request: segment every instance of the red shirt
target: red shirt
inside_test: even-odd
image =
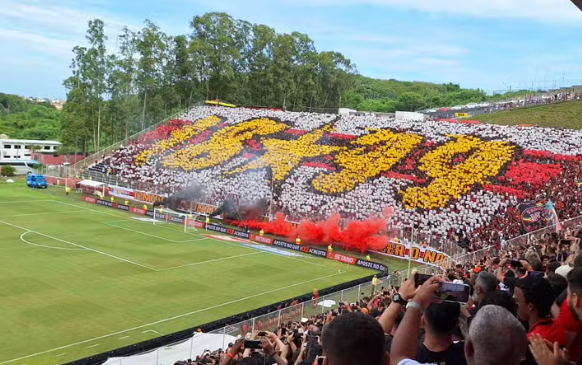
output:
[[[571,361],[578,361],[582,356],[582,331],[580,331],[581,324],[574,319],[569,308],[567,300],[564,300],[560,308],[560,312],[558,317],[555,322],[562,327],[568,332],[574,332],[577,334],[568,348],[569,353]]]
[[[557,341],[560,346],[566,345],[566,333],[564,328],[555,320],[550,318],[545,318],[547,319],[542,319],[535,323],[530,329],[528,333],[528,341],[533,334],[537,334],[541,335],[544,339],[549,341],[553,343]]]

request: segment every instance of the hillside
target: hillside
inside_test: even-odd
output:
[[[56,140],[59,138],[60,130],[61,112],[57,110],[51,105],[47,103],[37,103],[23,99],[19,96],[0,93],[0,134],[7,134],[10,138],[21,139],[33,139]]]
[[[451,83],[445,84],[439,84],[416,81],[400,81],[392,79],[388,80],[374,79],[359,75],[355,79],[352,87],[346,94],[346,99],[343,106],[356,110],[378,112],[412,111],[435,107],[450,106],[475,102],[487,101],[487,96],[485,92],[479,89],[465,89],[456,84]]]
[[[470,118],[473,120],[477,120],[483,123],[487,123],[503,125],[516,125],[527,124],[548,127],[558,128],[558,127],[574,129],[582,129],[582,101],[572,101],[570,102],[559,103],[533,107],[525,108],[477,116]]]

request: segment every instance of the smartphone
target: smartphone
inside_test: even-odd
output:
[[[260,349],[261,347],[261,341],[255,340],[245,340],[244,345],[243,345],[245,349]]]
[[[319,357],[318,360],[317,365],[323,365],[326,357]]]
[[[432,276],[433,275],[416,273],[415,278],[415,287],[417,287],[421,286],[425,282],[432,277]]]
[[[458,284],[447,282],[442,283],[440,288],[435,294],[436,298],[444,301],[465,304],[469,301],[470,291],[470,287],[465,284]]]
[[[257,335],[260,337],[263,337],[267,335],[267,333],[263,331],[260,332],[259,331]]]

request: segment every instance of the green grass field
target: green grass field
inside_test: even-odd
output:
[[[195,326],[309,292],[372,274],[369,270],[308,256],[289,257],[259,250],[241,244],[202,236],[204,231],[183,232],[181,225],[155,225],[137,220],[130,214],[53,195],[50,191],[37,191],[27,188],[21,180],[13,184],[0,184],[0,364],[59,364]]]
[[[520,108],[514,110],[481,115],[469,118],[473,120],[477,120],[483,123],[487,123],[505,125],[513,125],[528,124],[546,127],[559,128],[582,129],[582,101],[572,101],[560,103],[551,104],[534,107]]]

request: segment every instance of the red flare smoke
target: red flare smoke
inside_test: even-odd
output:
[[[340,246],[348,250],[362,252],[369,250],[379,250],[386,246],[389,241],[389,237],[384,234],[386,227],[385,219],[375,218],[370,218],[364,221],[350,221],[344,230],[340,230],[340,214],[334,214],[325,221],[315,222],[303,220],[297,228],[292,224],[286,221],[281,213],[277,213],[275,220],[270,222],[262,222],[255,220],[249,220],[242,222],[237,222],[238,226],[247,227],[252,230],[262,230],[266,233],[285,237],[294,238],[299,237],[304,244],[325,246],[331,244]]]

